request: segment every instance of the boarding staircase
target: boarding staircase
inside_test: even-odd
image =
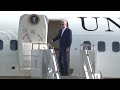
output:
[[[30,72],[30,74],[31,78],[35,78],[38,79],[36,78],[45,79],[59,79],[61,78],[60,75],[57,61],[55,51],[53,47],[49,44],[43,43],[33,43],[28,46],[30,47],[30,45],[32,45],[31,51],[30,55],[29,52],[27,56],[27,54],[23,54],[23,58],[25,58],[21,61],[24,63],[19,64],[19,66],[20,70],[24,71],[29,70]],[[29,44],[27,43],[26,43],[27,45]],[[25,46],[25,43],[24,44]]]
[[[80,51],[81,52],[81,56],[83,61],[83,65],[85,77],[87,79],[102,79],[102,74],[100,70],[98,73],[96,73],[95,68],[95,63],[96,57],[95,59],[96,55],[96,52],[94,48],[94,45],[82,44],[81,43],[81,47],[82,47]],[[90,50],[87,48],[91,47],[91,49]]]
[[[34,79],[34,77],[38,77],[46,79],[60,79],[59,69],[58,67],[55,51],[54,49],[50,44],[38,43],[33,43],[32,45],[32,49],[31,58],[32,56],[31,63],[31,75]],[[45,47],[45,44],[48,48],[46,50],[44,46],[44,49],[41,49],[40,46],[42,45],[44,44]],[[34,49],[35,44],[36,45],[38,45],[38,49]],[[41,73],[37,74],[37,71]]]

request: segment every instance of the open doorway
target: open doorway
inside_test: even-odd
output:
[[[52,47],[54,47],[57,59],[58,59],[59,53],[59,40],[55,41],[57,42],[52,43],[51,41],[55,36],[56,38],[56,36],[58,33],[60,29],[60,20],[50,20],[48,24],[48,38],[47,39],[49,40],[47,40],[50,45],[52,45]]]
[[[50,45],[52,45],[52,47],[54,47],[57,60],[58,60],[59,54],[59,40],[55,41],[57,42],[52,43],[51,41],[55,36],[56,38],[56,36],[58,33],[61,27],[60,24],[61,20],[50,20],[48,24],[48,36],[47,40]],[[70,64],[70,52],[68,53],[67,54],[68,68],[69,70]]]

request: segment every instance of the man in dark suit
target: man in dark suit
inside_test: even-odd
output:
[[[72,42],[72,30],[68,28],[68,24],[66,20],[62,20],[61,23],[61,29],[60,29],[58,34],[53,40],[52,38],[52,42],[57,41],[55,40],[59,40],[59,63],[60,71],[61,75],[66,75],[67,77],[68,73],[68,68],[67,53],[71,52],[70,51],[70,47]]]

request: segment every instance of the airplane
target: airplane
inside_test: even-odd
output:
[[[64,19],[67,20],[69,28],[72,30],[72,43],[70,51],[70,67],[73,71],[71,75],[67,77],[62,77],[61,75],[62,78],[85,79],[89,79],[97,77],[97,76],[103,78],[120,78],[119,64],[120,62],[119,60],[120,56],[119,57],[120,51],[120,39],[119,41],[120,36],[120,32],[119,27],[120,29],[119,11],[117,12],[101,12],[91,11],[82,12],[84,11],[72,12],[64,12],[63,10],[64,15],[62,16],[60,11],[56,12],[52,11],[45,11],[47,12],[41,11],[4,11],[6,12],[1,11],[0,18],[0,72],[0,78],[34,78],[38,74],[37,78],[42,73],[45,71],[41,71],[41,61],[39,61],[39,65],[38,65],[37,61],[30,62],[32,61],[30,54],[28,54],[29,61],[24,62],[23,51],[25,54],[28,53],[34,52],[34,53],[38,52],[37,49],[33,50],[30,48],[33,48],[32,45],[35,44],[39,45],[40,42],[43,46],[46,46],[42,49],[46,49],[48,44],[49,44],[54,48],[56,57],[57,59],[59,55],[58,41],[54,43],[50,42],[51,39],[55,37],[58,32],[59,28],[60,30],[60,24],[59,26],[60,21]],[[29,22],[28,18],[33,16],[37,17],[39,22],[38,23],[40,26],[33,25],[37,21]],[[33,63],[35,68],[35,64],[39,66],[39,70],[38,71],[38,67],[35,71],[34,68],[32,71],[30,64]],[[43,23],[39,21],[41,21],[42,19]],[[43,30],[43,29],[48,30],[46,31]],[[71,14],[74,13],[73,15]]]

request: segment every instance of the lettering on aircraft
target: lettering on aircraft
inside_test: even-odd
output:
[[[85,26],[86,22],[85,24],[85,18],[88,18],[86,17],[78,17],[81,18],[82,28],[87,31],[95,31],[99,28],[98,23],[98,18],[101,18],[99,17],[93,17],[91,18],[95,19],[96,27],[97,28],[93,29],[86,28],[86,24]],[[110,18],[108,17],[102,17],[107,20],[107,23],[108,29],[105,31],[109,32],[113,32],[113,30],[111,30],[111,28],[109,24],[111,22],[112,23],[119,28],[120,28],[120,25],[116,22]],[[118,19],[119,19],[119,18],[118,17]]]

